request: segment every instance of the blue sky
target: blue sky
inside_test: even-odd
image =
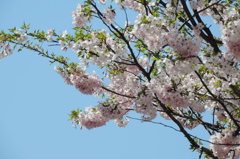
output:
[[[188,150],[189,144],[182,134],[175,131],[156,124],[146,123],[131,120],[126,128],[119,128],[113,122],[109,122],[106,126],[91,130],[83,129],[81,130],[72,128],[71,122],[67,121],[68,114],[71,110],[97,104],[98,99],[92,96],[83,95],[73,87],[66,84],[58,74],[53,69],[54,65],[49,65],[48,60],[39,56],[34,52],[25,50],[20,53],[16,52],[12,55],[0,61],[0,146],[0,159],[67,159],[71,158],[80,159],[161,159],[165,158],[172,159],[180,158],[189,159],[198,158],[198,154]],[[32,29],[48,30],[49,28],[56,29],[58,33],[73,28],[71,13],[76,10],[76,5],[82,1],[57,0],[43,0],[39,1],[27,0],[0,0],[0,30],[21,26],[23,22],[30,23]],[[59,47],[53,47],[55,53],[61,52]],[[163,119],[157,118],[158,121],[168,124],[170,123]],[[71,52],[67,52],[66,56],[77,57]]]

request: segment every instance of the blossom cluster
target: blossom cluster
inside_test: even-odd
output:
[[[79,125],[87,128],[88,129],[90,129],[102,126],[106,124],[109,120],[108,118],[103,117],[101,113],[97,110],[91,107],[86,107],[85,112],[85,113],[80,112],[78,116],[79,123],[78,123]]]
[[[84,5],[80,5],[80,3],[77,7],[77,8],[76,12],[72,12],[73,22],[72,21],[73,25],[75,25],[77,27],[81,27],[85,26],[88,21],[89,23],[91,19],[91,15],[86,15],[82,10],[84,9]]]
[[[9,43],[5,44],[4,42],[0,41],[0,49],[2,49],[2,51],[0,53],[0,59],[1,59],[10,55],[13,53],[13,49],[11,49],[11,45]]]
[[[105,102],[104,103],[100,102],[99,103],[97,106],[98,110],[100,111],[103,116],[109,119],[116,119],[120,118],[128,112],[124,106],[124,105],[117,104],[113,103],[109,100]]]
[[[112,9],[104,9],[104,21],[106,21],[106,23],[111,24],[115,23],[114,22],[114,19],[116,15],[115,11]]]
[[[240,19],[232,21],[231,21],[225,25],[222,25],[221,34],[222,32],[222,38],[224,45],[229,52],[234,57],[239,61],[240,59],[240,45],[239,47],[240,39],[239,40],[240,32]]]
[[[240,137],[238,136],[233,136],[234,130],[228,129],[224,129],[221,133],[217,133],[211,136],[209,141],[213,144],[210,145],[210,147],[213,151],[214,155],[221,159],[224,158],[231,158],[236,159],[240,157]]]
[[[100,91],[101,90],[102,82],[98,77],[96,73],[94,71],[93,74],[87,74],[84,69],[82,69],[79,67],[74,68],[74,72],[73,73],[73,69],[63,71],[60,67],[56,67],[56,71],[62,76],[67,84],[74,85],[76,89],[80,91],[81,93],[86,94],[92,94]]]

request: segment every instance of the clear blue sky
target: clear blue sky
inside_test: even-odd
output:
[[[25,50],[21,53],[16,52],[12,55],[0,61],[0,159],[67,159],[71,158],[78,159],[184,159],[189,159],[198,158],[198,154],[188,150],[189,144],[182,134],[175,131],[156,124],[146,123],[131,120],[129,124],[126,128],[119,128],[113,122],[109,122],[106,126],[91,130],[83,129],[81,130],[72,128],[71,122],[67,121],[69,112],[74,109],[97,104],[97,99],[92,96],[87,96],[83,95],[72,86],[66,85],[60,76],[53,69],[54,65],[50,65],[47,59],[39,56],[34,52]],[[71,0],[43,0],[39,1],[29,0],[0,0],[0,30],[6,30],[7,28],[20,27],[24,22],[31,23],[31,29],[47,30],[51,28],[55,29],[59,32],[73,29],[71,13],[81,1]],[[155,121],[160,121],[164,123],[170,123],[167,121],[159,118]],[[61,52],[60,48],[56,47],[55,52]]]

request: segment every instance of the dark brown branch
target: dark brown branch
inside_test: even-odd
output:
[[[198,149],[200,147],[194,140],[188,132],[184,129],[182,125],[172,114],[171,110],[162,103],[158,98],[156,94],[155,95],[156,99],[160,105],[167,114],[171,119],[171,121],[172,119],[174,123],[176,123],[180,130],[188,140],[194,148]],[[218,159],[217,157],[213,155],[212,151],[211,151],[208,149],[204,147],[202,147],[202,149],[206,154],[210,156],[214,159]]]
[[[216,97],[209,89],[198,72],[196,70],[195,72],[196,74],[207,91],[217,102],[221,104],[221,105],[227,113],[232,121],[233,121],[237,128],[237,129],[234,134],[234,136],[238,135],[239,131],[240,131],[240,127],[237,121],[236,121],[231,113],[230,111],[229,113],[229,111],[223,102]]]
[[[171,126],[164,124],[160,122],[157,122],[145,120],[132,117],[128,116],[126,116],[127,118],[135,120],[138,120],[142,122],[147,122],[155,124],[158,124],[168,128],[170,128],[178,132],[182,132],[181,131]],[[229,144],[215,143],[209,141],[198,137],[193,135],[189,134],[191,136],[202,141],[215,145],[219,145],[234,146],[239,146],[240,144]],[[133,110],[131,109],[125,109],[128,110]]]
[[[101,88],[107,91],[117,95],[125,97],[135,99],[133,98],[137,98],[132,96],[131,96],[118,93],[103,86]]]
[[[205,35],[201,30],[200,36],[206,41],[211,44],[211,45],[214,49],[214,52],[217,53],[221,52],[217,44],[216,45],[216,40],[213,38],[212,34],[209,29],[205,27],[204,30],[208,35],[209,36]],[[187,6],[185,0],[181,0],[183,7],[184,10],[193,26],[196,26],[197,25]],[[201,19],[197,11],[194,12],[196,17],[198,21],[204,24]]]
[[[109,29],[114,35],[122,39],[126,44],[136,65],[142,73],[148,80],[149,82],[151,78],[150,77],[150,76],[144,68],[139,64],[137,59],[136,58],[132,48],[130,45],[129,41],[126,38],[123,33],[121,33],[113,24],[109,25],[111,26],[111,28],[105,23],[103,19],[103,15],[99,10],[95,4],[95,2],[91,1],[91,4],[97,12],[103,22]],[[117,33],[120,35],[115,34]],[[114,32],[115,31],[117,32]]]

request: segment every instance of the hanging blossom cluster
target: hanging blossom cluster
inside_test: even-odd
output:
[[[94,108],[90,107],[86,107],[85,112],[81,112],[79,113],[77,118],[73,119],[76,121],[74,122],[78,121],[77,125],[78,124],[82,127],[84,127],[90,130],[91,129],[98,127],[100,127],[106,125],[106,121],[107,122],[111,119],[107,117],[106,117],[98,110]],[[129,121],[129,119],[122,120],[122,117],[115,119],[115,123],[120,127],[125,127]]]
[[[8,43],[6,44],[2,41],[0,41],[0,48],[1,50],[0,55],[0,59],[1,59],[10,55],[13,53],[13,49],[11,49],[11,45]]]
[[[142,120],[146,121],[150,121],[156,118],[157,116],[157,111],[161,109],[157,108],[156,108],[152,102],[153,98],[153,96],[152,92],[150,92],[147,88],[146,90],[146,86],[142,87],[145,88],[137,95],[139,96],[135,102],[135,105],[134,110],[138,113],[143,114],[142,119]]]
[[[113,120],[120,127],[125,127],[129,121],[128,115],[132,112],[139,113],[142,121],[152,121],[161,117],[167,120],[172,120],[190,143],[192,149],[215,159],[234,158],[240,158],[240,143],[239,139],[240,125],[240,71],[239,67],[240,57],[240,28],[239,3],[232,1],[220,1],[214,0],[210,2],[202,0],[187,0],[145,1],[118,0],[114,2],[121,8],[119,12],[111,2],[101,0],[97,3],[91,0],[77,6],[77,11],[72,14],[75,33],[71,36],[66,30],[59,35],[52,28],[46,32],[39,32],[29,33],[25,31],[12,30],[10,35],[0,33],[0,46],[1,50],[0,59],[12,53],[11,43],[19,45],[37,52],[41,55],[48,58],[52,61],[61,63],[61,67],[55,67],[56,71],[61,75],[66,83],[72,85],[83,94],[100,96],[104,98],[94,107],[88,107],[83,111],[73,111],[70,116],[74,123],[88,129],[104,126],[108,121]],[[71,50],[77,53],[80,63],[71,63],[61,56],[51,55],[38,45],[32,46],[28,44],[29,36],[40,42],[44,41],[54,43],[61,46],[61,50],[65,52]],[[187,129],[191,130],[201,125],[209,135],[210,149],[196,140],[207,141],[200,138],[195,138]],[[220,26],[221,37],[213,36],[211,25],[204,21],[203,16],[210,16],[215,24]],[[100,20],[106,29],[95,30],[91,25],[96,24],[93,18]],[[95,72],[88,74],[86,67],[99,67],[99,75]],[[132,12],[137,12],[135,20],[128,18],[128,8]],[[116,22],[119,16],[126,19],[124,24]],[[101,12],[98,7],[99,4],[108,6]],[[209,113],[211,117],[205,118],[204,113]]]
[[[103,116],[102,115],[99,111],[91,107],[86,107],[85,111],[84,113],[80,112],[77,119],[79,122],[78,124],[83,127],[86,127],[88,129],[92,129],[96,127],[99,127],[105,125],[108,120],[109,122],[109,119]]]
[[[81,93],[86,94],[91,94],[102,91],[101,90],[102,82],[94,71],[93,74],[87,74],[84,69],[82,69],[79,67],[74,68],[74,71],[73,69],[67,70],[63,70],[59,67],[55,67],[56,71],[62,76],[67,84],[74,85],[76,89],[80,91]]]
[[[127,105],[115,103],[111,102],[113,101],[108,100],[105,102],[99,102],[99,104],[97,106],[98,110],[100,111],[103,116],[109,119],[116,119],[120,118],[128,112],[127,109],[128,108]]]

